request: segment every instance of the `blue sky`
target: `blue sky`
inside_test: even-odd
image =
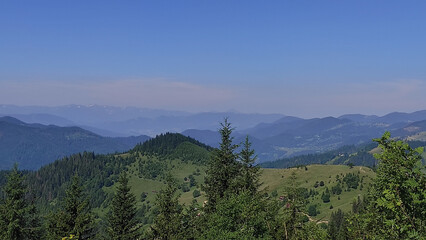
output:
[[[134,106],[194,111],[220,111],[232,109],[244,112],[274,112],[305,117],[335,115],[350,113],[382,114],[393,111],[409,112],[426,108],[426,2],[422,1],[157,1],[0,1],[0,103],[23,105],[100,104],[123,106]]]

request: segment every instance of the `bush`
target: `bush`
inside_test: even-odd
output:
[[[200,196],[201,196],[201,195],[200,191],[196,189],[196,190],[193,191],[193,197],[196,198]]]
[[[316,216],[317,214],[317,210],[316,205],[310,205],[308,209],[308,215],[311,216]]]
[[[322,199],[324,203],[326,203],[330,202],[330,194],[328,193],[323,193],[321,197],[321,199]]]
[[[190,187],[185,183],[183,184],[182,184],[181,188],[183,192],[189,192],[190,191]]]
[[[144,202],[146,200],[148,193],[144,192],[142,192],[140,198],[141,198],[141,202]]]

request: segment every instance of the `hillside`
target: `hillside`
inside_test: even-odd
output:
[[[371,144],[357,145],[359,146],[352,145],[344,146],[339,148],[335,150],[328,151],[323,153],[301,155],[289,158],[284,158],[273,161],[262,163],[260,165],[265,168],[285,168],[297,166],[301,165],[320,164],[335,164],[333,165],[342,164],[346,165],[349,164],[365,166],[373,166],[377,164],[376,160],[373,156],[370,151],[378,145],[372,142]]]
[[[98,155],[88,152],[72,155],[56,161],[43,167],[37,171],[27,173],[27,180],[31,192],[35,192],[39,208],[44,212],[55,207],[58,199],[64,197],[64,190],[72,176],[77,173],[85,184],[91,204],[100,216],[105,216],[107,208],[115,188],[119,173],[123,171],[128,172],[133,193],[137,196],[138,216],[144,224],[151,224],[155,214],[155,201],[157,192],[164,187],[166,177],[169,173],[175,178],[181,193],[180,203],[190,204],[194,199],[201,204],[205,199],[204,195],[194,197],[194,192],[201,191],[201,185],[204,180],[206,163],[210,157],[211,148],[193,139],[180,134],[166,133],[138,145],[129,152],[120,154]],[[285,196],[286,189],[289,183],[289,177],[293,171],[296,175],[297,186],[305,189],[307,206],[315,205],[318,211],[318,215],[311,218],[318,220],[327,220],[333,210],[330,205],[348,212],[351,208],[350,202],[359,195],[363,195],[374,173],[367,167],[353,167],[332,165],[328,166],[310,165],[305,167],[289,169],[263,169],[261,180],[263,184],[261,188],[267,192],[270,197],[279,201],[279,196]],[[329,203],[322,202],[321,196],[327,187],[330,191],[337,185],[337,180],[341,182],[342,193],[338,194],[331,194]],[[355,188],[345,188],[344,177],[349,173],[357,176],[359,187]],[[335,177],[339,175],[340,180]],[[0,182],[4,181],[0,177]],[[324,184],[320,184],[322,180]]]
[[[156,213],[154,206],[157,192],[164,187],[165,180],[170,173],[175,178],[180,190],[183,194],[181,200],[187,203],[192,202],[194,189],[200,191],[200,185],[203,181],[206,161],[210,158],[210,151],[213,149],[195,140],[179,134],[168,133],[160,135],[153,139],[137,146],[128,153],[101,155],[86,152],[72,155],[56,161],[43,167],[36,171],[24,171],[29,193],[34,194],[39,212],[44,215],[57,208],[58,204],[65,195],[65,190],[69,185],[71,178],[77,173],[86,188],[86,195],[90,201],[90,204],[97,216],[104,218],[117,184],[119,174],[124,171],[128,172],[132,189],[136,195],[138,211],[137,216],[140,222],[144,224],[151,224]],[[5,178],[6,171],[0,171],[0,186],[5,183]],[[158,151],[164,147],[168,151]]]
[[[371,139],[381,136],[386,131],[390,131],[392,136],[404,138],[411,140],[420,140],[424,139],[426,129],[425,125],[426,111],[420,111],[412,113],[393,113],[380,117],[373,115],[351,114],[343,115],[337,118],[332,117],[305,119],[290,116],[286,116],[270,123],[261,123],[251,128],[245,129],[238,129],[234,133],[235,141],[240,142],[247,134],[253,142],[253,147],[258,155],[258,162],[260,163],[285,158],[290,158],[302,155],[325,153],[329,151],[333,151],[347,145],[363,145],[371,143]],[[220,140],[219,136],[216,132],[209,130],[190,129],[181,133],[194,138],[204,143],[214,146]],[[358,164],[374,164],[374,160]],[[318,161],[308,162],[311,163],[321,163]]]
[[[0,117],[0,169],[10,169],[16,161],[21,169],[36,169],[57,159],[76,153],[87,151],[98,153],[106,153],[123,152],[132,148],[138,143],[146,141],[150,137],[142,135],[137,137],[125,137],[115,138],[103,137],[78,127],[59,127],[54,125],[28,124],[11,117]]]
[[[261,163],[260,166],[267,168],[285,168],[303,165],[317,164],[338,165],[347,165],[349,164],[361,166],[368,166],[372,167],[377,165],[377,160],[373,156],[373,154],[378,152],[377,145],[378,144],[372,143],[371,144],[355,145],[349,145],[341,147],[335,150],[328,151],[323,153],[301,155],[293,157],[288,158],[284,158],[273,161]],[[422,147],[426,147],[426,141],[418,141],[409,138],[407,142],[412,148]]]
[[[418,137],[416,138],[415,136],[421,136],[425,134],[426,130],[426,120],[421,120],[423,121],[418,121],[411,123],[404,127],[395,131],[395,133],[397,136],[406,137],[411,140],[419,140],[419,138]]]
[[[355,166],[351,168],[347,166],[337,165],[309,165],[300,168],[280,169],[264,169],[261,180],[264,184],[263,187],[267,188],[269,193],[276,191],[274,198],[278,199],[282,196],[286,196],[286,189],[291,183],[290,177],[294,172],[296,179],[295,181],[297,186],[305,189],[305,197],[307,204],[305,211],[308,213],[308,208],[314,205],[318,212],[312,218],[319,221],[329,220],[331,212],[335,211],[340,208],[343,212],[348,212],[352,210],[352,202],[360,196],[361,197],[367,193],[367,188],[376,174],[370,168],[359,166]],[[330,201],[325,203],[321,198],[322,194],[326,192],[327,188],[330,193]],[[334,194],[332,190],[338,185],[341,187],[341,194],[337,190]],[[352,185],[349,180],[349,176],[354,178],[357,183]]]

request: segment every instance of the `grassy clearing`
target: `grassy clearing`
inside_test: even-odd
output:
[[[180,199],[181,203],[188,205],[192,202],[193,198],[193,191],[197,189],[200,190],[201,183],[203,182],[205,173],[205,167],[189,163],[186,163],[180,160],[177,159],[173,160],[167,160],[169,169],[171,169],[170,173],[172,177],[176,180],[177,184],[182,184],[185,182],[184,178],[188,178],[190,174],[193,175],[196,181],[197,185],[190,188],[190,192],[184,192],[180,191],[181,197]],[[141,194],[144,192],[148,193],[145,203],[155,203],[156,195],[165,185],[165,180],[162,178],[150,179],[146,179],[139,177],[138,172],[139,172],[137,163],[133,163],[128,169],[128,173],[130,173],[131,178],[129,182],[133,192],[137,197],[139,203]],[[203,202],[199,199],[204,200],[203,195],[197,198],[198,202]],[[189,180],[185,181],[189,184]]]
[[[372,170],[366,167],[355,166],[351,168],[345,165],[308,165],[305,171],[305,167],[285,169],[262,169],[261,182],[263,182],[262,189],[269,193],[276,190],[278,194],[277,199],[286,193],[286,188],[289,184],[289,176],[295,171],[297,186],[318,191],[318,195],[309,198],[309,205],[315,204],[320,213],[313,218],[317,220],[328,220],[332,211],[340,209],[346,212],[350,211],[352,206],[351,204],[354,199],[367,193],[367,188],[375,174]],[[197,185],[190,188],[190,191],[185,193],[180,190],[181,195],[180,200],[181,204],[189,205],[193,200],[193,191],[200,188],[205,176],[205,166],[196,165],[191,163],[186,163],[180,160],[177,159],[173,160],[166,160],[172,175],[177,181],[178,185],[185,182],[184,178],[193,175],[196,180]],[[132,191],[135,195],[139,206],[143,204],[140,199],[141,194],[144,192],[148,193],[144,204],[154,205],[157,193],[165,186],[165,182],[163,178],[147,179],[139,177],[138,163],[136,162],[128,167],[128,173],[130,177],[130,184]],[[335,195],[331,195],[329,203],[322,203],[321,195],[327,187],[331,192],[331,188],[337,184],[336,175],[340,175],[341,180],[346,173],[360,174],[358,175],[363,178],[363,188],[353,189],[349,191],[344,190],[339,196]],[[106,193],[114,193],[115,185],[104,189]],[[205,195],[201,192],[202,195],[196,199],[198,203],[202,204],[205,199]],[[314,183],[323,181],[325,185],[314,188]],[[98,209],[97,211],[103,215],[106,210]],[[333,205],[333,209],[330,209],[330,205]]]
[[[296,180],[297,186],[318,191],[318,195],[309,198],[309,205],[316,204],[320,214],[312,218],[319,220],[328,220],[332,211],[336,211],[339,207],[343,211],[347,212],[351,210],[352,205],[351,204],[354,199],[367,193],[367,189],[375,175],[375,174],[370,168],[358,166],[350,167],[342,165],[308,165],[306,171],[304,167],[287,169],[262,169],[263,172],[261,180],[264,183],[262,187],[267,189],[265,190],[270,193],[275,190],[278,192],[278,197],[286,194],[286,187],[289,186],[289,177],[294,171],[296,174]],[[364,177],[362,191],[359,186],[357,189],[352,189],[349,191],[342,190],[344,191],[339,195],[331,195],[329,203],[324,203],[321,199],[321,195],[325,190],[327,186],[331,192],[331,188],[337,184],[336,175],[340,175],[341,180],[346,173],[351,173],[358,174],[359,172],[360,177]],[[323,181],[325,185],[314,188],[314,184],[317,182]],[[333,205],[333,209],[330,209],[330,205]],[[339,196],[341,200],[337,200]]]

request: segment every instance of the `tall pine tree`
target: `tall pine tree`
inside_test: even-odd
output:
[[[117,189],[113,199],[110,206],[110,211],[108,217],[108,232],[111,240],[132,240],[136,239],[140,235],[139,230],[141,226],[138,222],[136,218],[136,199],[134,194],[130,192],[129,179],[125,171],[123,171],[120,175]]]
[[[0,239],[15,240],[41,239],[41,229],[35,206],[25,198],[27,191],[26,187],[23,182],[24,178],[18,171],[17,165],[16,164],[7,178],[7,183],[3,189],[5,198],[0,205]]]
[[[231,136],[233,129],[227,118],[225,118],[224,123],[221,123],[221,128],[219,131],[221,138],[220,148],[214,151],[214,153],[208,165],[208,169],[206,171],[205,183],[202,188],[205,192],[208,200],[207,209],[214,209],[217,202],[224,197],[226,192],[230,189],[238,173],[238,164],[237,160],[238,156],[235,151],[238,146],[233,143],[233,137]]]
[[[80,240],[93,238],[95,234],[95,228],[94,217],[91,211],[88,200],[85,197],[83,193],[83,188],[80,182],[80,178],[76,175],[72,179],[70,185],[66,191],[66,196],[64,202],[62,202],[63,206],[55,212],[48,216],[47,227],[48,239],[59,239],[63,237],[67,237],[74,234]]]
[[[238,191],[249,191],[253,195],[257,193],[259,188],[261,185],[259,178],[261,173],[260,171],[260,167],[255,165],[256,158],[255,151],[251,147],[251,143],[249,140],[248,136],[246,136],[242,149],[239,156],[240,164],[240,171],[239,175],[237,179],[237,185]]]

